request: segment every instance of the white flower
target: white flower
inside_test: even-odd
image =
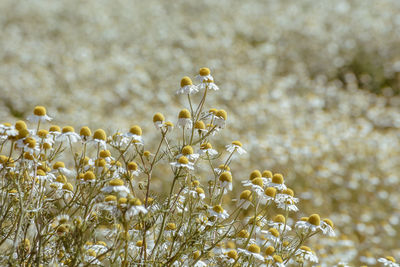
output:
[[[387,257],[385,258],[379,258],[378,261],[379,262],[383,263],[383,266],[395,267],[399,267],[400,265],[396,263],[393,257]]]
[[[240,141],[233,141],[232,144],[226,146],[226,148],[228,152],[233,153],[235,151],[236,151],[240,154],[244,154],[247,153],[242,147],[242,145]]]
[[[129,201],[130,205],[131,205],[128,210],[127,210],[125,215],[128,220],[141,213],[144,214],[145,214],[148,212],[146,208],[144,207],[139,199],[135,198]]]
[[[198,92],[199,91],[197,86],[195,85],[193,85],[192,80],[188,77],[186,76],[182,78],[180,85],[181,86],[179,90],[177,90],[176,94],[194,94]]]
[[[116,193],[121,197],[125,197],[130,193],[129,189],[125,186],[123,181],[120,179],[114,179],[109,182],[109,186],[104,187],[100,190],[103,192],[108,194],[111,193]]]
[[[206,82],[210,80],[211,81],[213,81],[214,80],[212,76],[210,74],[210,69],[204,67],[199,70],[199,74],[196,77],[197,80],[201,83],[205,81],[206,81]]]
[[[322,228],[320,225],[320,218],[318,214],[313,214],[305,220],[303,220],[296,222],[295,227],[297,229],[302,231],[303,232],[315,232],[319,230],[323,231],[322,230]]]
[[[31,122],[36,123],[40,121],[40,122],[51,121],[52,119],[51,117],[47,116],[45,107],[41,106],[36,106],[34,109],[33,114],[29,116],[28,116],[27,120]]]
[[[334,237],[335,235],[335,233],[333,229],[333,225],[332,221],[328,219],[324,219],[321,223],[322,233],[330,237]]]
[[[185,156],[181,156],[176,162],[171,162],[170,164],[175,167],[178,168],[185,168],[190,170],[194,170],[194,164],[190,162],[189,161]]]
[[[197,86],[199,90],[203,90],[207,88],[208,90],[212,90],[216,91],[219,90],[219,87],[216,85],[212,79],[208,79],[210,80],[205,80],[202,82]]]
[[[225,219],[229,217],[229,214],[219,205],[217,205],[213,207],[208,209],[208,211],[212,217],[213,216],[216,217],[220,219]]]
[[[18,132],[13,125],[6,123],[2,124],[0,124],[0,133],[1,135],[12,136],[17,136],[18,134]]]
[[[308,261],[316,263],[318,263],[318,258],[310,248],[306,246],[301,246],[299,250],[295,253],[296,256]]]
[[[251,256],[258,260],[263,261],[264,261],[264,257],[261,255],[260,254],[260,247],[255,244],[250,244],[247,249],[242,249],[238,248],[238,252],[247,256]]]
[[[62,133],[57,136],[55,140],[58,142],[69,142],[74,143],[80,141],[81,141],[81,137],[76,133],[75,133],[73,128],[69,126],[65,127],[64,126]]]

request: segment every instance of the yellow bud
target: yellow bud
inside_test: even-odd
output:
[[[42,129],[38,131],[37,135],[42,138],[45,138],[48,134],[49,132],[46,130]]]
[[[42,106],[36,106],[33,111],[33,114],[37,116],[45,116],[46,114],[46,108]]]
[[[136,163],[134,162],[129,162],[127,166],[128,170],[135,171],[139,168],[138,167]]]
[[[196,129],[203,130],[205,129],[205,125],[204,122],[200,120],[201,121],[196,121],[194,127]]]

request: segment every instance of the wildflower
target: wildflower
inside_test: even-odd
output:
[[[275,228],[279,230],[279,231],[283,231],[283,229],[290,231],[291,229],[291,227],[286,224],[286,219],[283,215],[279,214],[275,216],[272,221],[269,222],[269,224],[270,226]]]
[[[44,171],[40,169],[38,170],[37,170],[36,174],[36,178],[41,181],[45,181],[52,182],[54,181],[56,177],[52,174],[51,173],[47,173]]]
[[[51,117],[47,116],[46,112],[46,108],[42,106],[36,106],[33,111],[33,114],[29,116],[28,116],[27,120],[31,122],[36,123],[40,121],[40,122],[51,121],[52,119]]]
[[[330,219],[326,218],[327,219],[323,219],[323,221],[321,223],[321,227],[323,234],[324,234],[330,237],[334,237],[335,235],[335,233],[333,229],[334,228],[334,224],[333,223]]]
[[[264,255],[265,253],[265,259],[268,261],[272,261],[273,259],[273,255],[275,251],[275,248],[272,246],[268,246],[265,250]]]
[[[190,160],[193,161],[197,160],[199,158],[199,154],[195,153],[194,154],[193,148],[189,145],[187,145],[183,147],[180,154],[176,157],[181,158],[179,157],[184,156]]]
[[[200,145],[200,148],[198,152],[200,155],[207,154],[210,156],[214,156],[218,154],[218,152],[214,149],[213,149],[211,144],[207,142],[208,143],[204,143]]]
[[[284,183],[284,179],[282,175],[282,174],[277,173],[275,174],[274,174],[271,181],[268,185],[270,187],[274,187],[278,190],[282,190],[286,189],[286,187]]]
[[[227,114],[225,110],[221,109],[222,110],[218,110],[215,115],[215,122],[214,122],[217,127],[221,128],[225,128],[225,126],[227,118]]]
[[[131,127],[128,133],[125,134],[125,136],[130,138],[134,143],[139,144],[143,144],[142,131],[141,127],[137,125],[135,125]]]
[[[114,179],[109,182],[109,186],[105,187],[104,187],[100,190],[105,193],[115,193],[119,195],[121,197],[125,197],[130,193],[129,189],[125,186],[123,180],[119,179]]]
[[[14,137],[18,135],[18,131],[14,126],[9,123],[2,123],[4,124],[0,124],[0,135],[5,135],[7,137]]]
[[[264,190],[263,188],[264,186],[262,178],[257,177],[243,184],[243,186],[247,186],[252,188],[250,189],[258,194],[257,195],[261,197],[262,196],[264,195]]]
[[[247,153],[242,147],[242,143],[239,141],[233,141],[231,144],[226,146],[228,152],[232,153],[236,151],[240,154],[244,154]]]
[[[208,210],[211,216],[217,217],[217,218],[221,219],[225,219],[229,217],[229,215],[220,205],[216,205],[209,209]]]
[[[125,215],[128,220],[139,214],[145,214],[148,212],[146,208],[143,206],[141,201],[137,198],[131,198],[129,201],[129,207]]]
[[[295,254],[298,258],[306,260],[311,262],[318,263],[318,259],[314,252],[308,247],[306,246],[301,246],[299,250]]]
[[[160,113],[156,113],[153,117],[153,122],[155,126],[157,129],[161,128],[164,124],[165,119],[164,115]]]
[[[199,134],[205,133],[209,130],[207,130],[205,125],[203,121],[199,120],[200,121],[196,121],[194,125],[194,129],[196,129],[197,130]]]
[[[277,190],[273,187],[267,187],[264,191],[264,195],[261,196],[260,203],[262,204],[266,204],[270,201],[273,201],[275,199],[276,193]]]
[[[102,149],[106,149],[107,145],[106,142],[107,136],[104,130],[102,129],[97,129],[93,134],[93,139],[89,142],[96,146],[100,146]]]
[[[214,172],[218,175],[222,173],[223,172],[229,172],[230,174],[230,167],[226,165],[222,164],[220,165],[216,168],[214,168]]]
[[[238,249],[239,253],[243,254],[247,256],[251,256],[258,260],[263,261],[264,259],[265,258],[261,255],[260,254],[260,247],[255,244],[252,244],[248,246],[247,249]]]
[[[282,257],[278,255],[274,255],[273,258],[272,264],[274,264],[271,266],[280,267],[285,267],[285,263],[284,265]]]
[[[266,235],[265,236],[268,240],[270,242],[274,244],[278,244],[280,241],[280,236],[279,231],[275,228],[271,228],[267,231],[263,230],[260,232]]]
[[[389,256],[388,256],[384,258],[379,258],[378,261],[379,262],[383,263],[384,266],[393,267],[399,267],[400,265],[400,264],[396,263],[396,261],[393,257]]]
[[[189,111],[190,110],[184,109],[179,112],[178,121],[178,125],[181,129],[183,126],[183,128],[187,127],[190,128],[192,123],[191,116],[191,115]]]
[[[127,170],[129,170],[132,175],[137,176],[138,176],[140,172],[139,173],[138,167],[136,163],[132,161],[133,162],[129,162],[127,165]]]
[[[252,204],[252,192],[249,190],[244,190],[240,195],[240,199],[237,204],[239,206],[241,206],[241,208],[246,209]]]
[[[170,164],[175,167],[180,168],[185,168],[190,170],[194,170],[194,168],[193,163],[189,162],[189,161],[185,156],[181,156],[176,162],[171,162]]]
[[[224,172],[220,174],[219,178],[220,184],[221,182],[221,187],[228,190],[228,191],[232,191],[232,176],[230,172]]]
[[[69,141],[69,142],[73,143],[77,142],[81,140],[80,136],[76,133],[75,132],[73,127],[71,126],[66,126],[62,128],[62,133],[60,134],[56,137],[56,141],[61,142],[65,142]],[[51,130],[50,131],[51,133]]]
[[[295,227],[300,230],[302,231],[309,232],[315,232],[322,229],[320,225],[320,216],[317,214],[313,214],[309,217],[308,217],[306,221],[301,220],[297,222],[296,221]]]
[[[209,79],[207,80],[203,80],[203,82],[202,82],[198,85],[198,89],[200,90],[207,89],[205,88],[216,91],[219,90],[219,87],[215,84],[213,79]]]
[[[176,93],[177,94],[188,94],[186,95],[194,94],[198,92],[198,90],[197,86],[193,85],[192,80],[188,77],[186,76],[181,79],[180,88]]]
[[[199,74],[196,77],[197,80],[198,78],[198,81],[202,83],[202,82],[206,82],[210,80],[214,81],[213,80],[213,78],[210,74],[210,69],[205,67],[204,67],[199,70]]]
[[[91,132],[90,128],[85,126],[81,128],[80,131],[80,136],[83,141],[88,141],[88,140],[92,133]]]

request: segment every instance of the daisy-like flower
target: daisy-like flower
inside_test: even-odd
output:
[[[298,198],[295,198],[294,195],[294,191],[292,189],[288,188],[286,188],[280,193],[276,195],[276,200],[280,202],[284,202],[289,201],[293,203],[298,203]]]
[[[206,128],[206,127],[205,123],[201,120],[197,121],[196,121],[194,125],[194,129],[197,130],[198,134],[200,135],[204,133],[206,133],[209,131]]]
[[[62,133],[57,136],[55,140],[58,142],[69,142],[73,143],[77,142],[81,140],[80,136],[76,133],[75,132],[73,127],[71,126],[66,126],[62,128]]]
[[[194,164],[189,161],[185,156],[181,156],[176,162],[171,162],[170,164],[173,166],[177,168],[185,168],[189,170],[194,170]]]
[[[85,126],[81,128],[80,131],[79,135],[80,135],[82,141],[85,142],[89,141],[89,139],[92,134],[90,128],[86,126]]]
[[[214,172],[218,175],[219,175],[223,172],[229,172],[230,174],[230,167],[226,165],[222,164],[220,165],[216,168],[214,168]]]
[[[142,131],[141,127],[137,125],[135,125],[131,127],[128,133],[125,134],[125,136],[130,138],[134,143],[139,144],[143,144]]]
[[[29,116],[28,116],[27,120],[31,122],[36,123],[40,121],[40,122],[51,121],[52,119],[51,117],[47,116],[46,112],[46,108],[42,106],[36,106],[33,111],[33,114]]]
[[[227,118],[227,114],[225,110],[221,109],[222,110],[218,110],[215,115],[214,123],[217,127],[221,128],[225,128]]]
[[[248,246],[247,249],[242,249],[238,248],[239,255],[240,254],[242,254],[251,257],[253,257],[258,260],[263,261],[264,261],[264,257],[260,254],[260,250],[261,251],[259,246],[255,244],[252,244]]]
[[[127,164],[126,168],[129,172],[130,174],[134,176],[138,176],[140,172],[138,168],[138,165],[134,162],[132,161]]]
[[[219,219],[225,219],[229,217],[229,215],[220,205],[216,205],[211,208],[208,209],[208,211],[210,215]]]
[[[291,227],[286,224],[285,225],[286,220],[284,216],[281,214],[279,214],[275,216],[272,221],[269,222],[268,225],[279,230],[281,232],[285,229],[286,231],[290,231],[291,229]]]
[[[52,172],[53,174],[58,173],[65,176],[69,178],[71,178],[75,176],[75,172],[70,170],[66,168],[64,162],[59,161],[53,164],[53,168]]]
[[[271,260],[271,265],[268,266],[275,267],[285,267],[285,265],[281,256],[277,255],[274,255],[273,258],[272,262]]]
[[[321,221],[321,226],[323,234],[324,234],[330,237],[334,237],[335,235],[335,233],[333,229],[334,228],[334,224],[333,223],[330,219],[326,218],[327,219],[323,219],[322,223]]]
[[[273,175],[272,180],[268,185],[269,187],[273,187],[277,189],[278,190],[284,190],[286,189],[286,185],[284,183],[284,179],[282,175],[282,174],[277,173]]]
[[[181,155],[180,153],[177,157],[178,159],[182,156],[184,156],[190,160],[190,161],[194,161],[198,159],[199,158],[199,154],[195,153],[194,152],[193,148],[189,145],[187,145],[182,148]]]
[[[225,263],[231,265],[237,260],[238,254],[236,250],[235,249],[231,249],[231,250],[223,254],[222,258],[224,262]]]
[[[200,155],[207,154],[210,156],[214,156],[218,154],[218,152],[214,149],[213,149],[211,144],[207,142],[208,143],[204,143],[200,145],[200,148],[198,152]]]
[[[141,213],[144,214],[145,214],[148,212],[146,208],[143,206],[141,201],[137,198],[133,198],[129,200],[129,206],[130,206],[126,212],[126,214],[125,215],[128,220]]]
[[[220,89],[219,88],[214,82],[214,80],[210,79],[206,80],[205,80],[202,82],[197,86],[199,90],[203,90],[207,88],[208,90],[212,90],[216,91]]]
[[[239,200],[237,204],[237,206],[241,206],[241,208],[246,209],[251,205],[252,205],[252,192],[249,190],[244,190],[240,195]]]
[[[157,113],[153,116],[153,120],[154,126],[158,129],[162,128],[164,124],[165,120],[165,118],[163,114],[161,113]]]
[[[262,172],[262,178],[264,179],[266,180],[264,180],[266,184],[270,183],[272,180],[273,175],[271,171],[267,170],[266,170]]]
[[[268,240],[270,244],[274,244],[275,245],[279,243],[280,241],[280,236],[279,231],[275,228],[270,228],[270,229],[266,231],[267,230],[262,230],[261,233],[263,233]]]
[[[317,214],[312,214],[311,216],[307,218],[303,218],[295,224],[295,228],[303,232],[315,232],[322,229],[320,221],[320,216]]]
[[[51,173],[47,173],[44,171],[40,169],[38,169],[36,173],[36,177],[39,181],[43,181],[52,182],[54,181],[56,177]]]
[[[200,198],[202,201],[205,197],[205,194],[204,190],[200,187],[196,187],[194,190],[190,190],[189,194],[194,198]]]
[[[199,73],[196,77],[197,80],[201,83],[206,82],[210,80],[212,81],[214,80],[212,76],[210,74],[210,69],[205,67],[201,68],[200,67]]]
[[[400,265],[400,264],[396,263],[396,261],[393,257],[389,256],[388,256],[384,258],[380,258],[379,257],[378,262],[380,262],[384,265],[382,266],[395,267],[399,267]]]
[[[0,135],[9,136],[14,137],[18,135],[18,131],[12,124],[8,123],[2,123],[4,124],[0,124]]]
[[[264,194],[260,197],[260,203],[264,205],[265,204],[266,204],[275,200],[276,192],[277,191],[276,188],[272,187],[268,187],[264,190]]]
[[[192,80],[188,77],[186,76],[181,79],[180,88],[181,89],[177,90],[176,94],[188,94],[186,95],[194,94],[198,92],[198,87],[195,85],[193,85]]]
[[[236,150],[240,155],[243,154],[247,153],[242,147],[242,143],[239,141],[233,141],[231,144],[226,146],[227,151],[231,153],[235,152]]]
[[[305,246],[301,246],[300,249],[294,254],[299,258],[308,261],[316,263],[318,263],[318,258],[315,254],[309,247]]]
[[[94,265],[101,265],[101,262],[97,259],[97,255],[94,249],[88,249],[85,254],[84,256],[84,260],[87,264]]]
[[[268,246],[265,250],[264,254],[266,255],[264,257],[266,261],[273,261],[273,256],[275,252],[275,248],[272,246]]]
[[[106,139],[107,141],[107,136],[104,130],[102,129],[98,129],[93,133],[93,137],[92,140],[89,141],[89,144],[96,146],[94,147],[98,147],[98,145],[101,149],[105,149],[107,148]]]
[[[49,134],[55,138],[61,134],[61,128],[57,125],[51,125],[49,129]]]
[[[17,147],[22,149],[23,151],[28,152],[31,154],[35,154],[40,151],[39,150],[37,143],[35,138],[31,137],[27,137],[23,139],[19,139],[16,143]]]
[[[177,123],[180,128],[191,128],[192,124],[191,115],[189,110],[185,109],[184,109],[180,111],[178,117],[178,123]]]
[[[230,172],[224,172],[220,174],[219,178],[220,184],[221,182],[221,187],[228,190],[228,191],[232,191],[232,176]]]
[[[263,190],[264,184],[262,178],[257,177],[244,183],[243,186],[246,186],[251,187],[251,190],[257,193],[258,196],[261,197],[264,195],[264,188]]]
[[[296,212],[299,210],[292,200],[288,200],[284,201],[280,201],[277,205],[278,208],[280,209]]]
[[[108,194],[111,193],[115,193],[119,195],[121,197],[126,197],[130,192],[128,188],[124,185],[124,181],[120,179],[114,179],[109,182],[109,186],[107,186],[102,188],[101,191]]]

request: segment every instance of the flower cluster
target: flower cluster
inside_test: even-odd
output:
[[[197,77],[200,83],[194,86],[190,78],[184,76],[178,93],[188,95],[188,108],[180,111],[176,120],[177,128],[160,113],[153,115],[154,126],[160,137],[158,145],[150,152],[140,125],[134,125],[125,131],[107,135],[103,129],[92,130],[83,126],[78,133],[72,126],[51,125],[46,131],[42,125],[51,120],[43,106],[37,106],[28,120],[35,126],[31,130],[24,121],[18,121],[13,125],[5,122],[1,126],[1,154],[0,158],[1,192],[1,251],[0,262],[21,265],[37,264],[66,266],[93,265],[220,266],[242,264],[253,266],[278,266],[319,262],[316,253],[306,245],[311,237],[318,234],[334,237],[334,225],[330,219],[322,219],[316,214],[294,220],[298,201],[292,189],[288,188],[282,174],[255,170],[239,186],[239,195],[235,193],[235,173],[231,171],[232,161],[247,152],[241,141],[233,141],[226,145],[225,151],[217,151],[211,144],[215,135],[225,128],[228,119],[227,112],[221,109],[205,109],[205,103],[208,95],[220,88],[215,84],[208,68],[201,68]],[[154,174],[160,168],[169,188],[162,192],[154,192]],[[211,178],[199,176],[199,168],[207,168]],[[192,94],[202,93],[197,105],[193,105]]]

